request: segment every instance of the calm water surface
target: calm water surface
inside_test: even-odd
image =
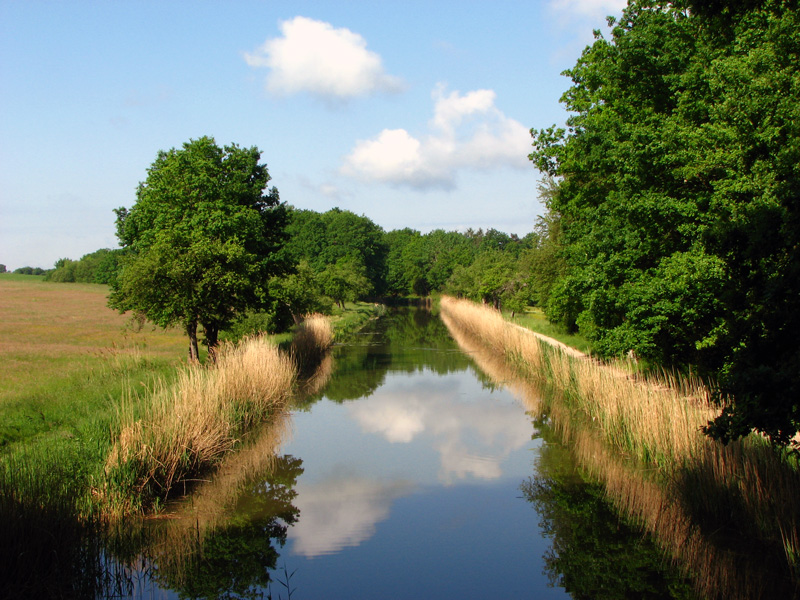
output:
[[[136,587],[140,595],[159,597],[213,597],[352,598],[689,598],[686,585],[677,574],[663,570],[667,561],[637,533],[626,528],[603,501],[602,489],[581,479],[567,451],[544,422],[534,422],[517,396],[482,373],[467,354],[460,352],[439,319],[425,311],[399,311],[375,323],[352,343],[335,348],[333,373],[322,392],[298,402],[291,419],[290,432],[278,450],[279,458],[267,477],[249,479],[213,531],[205,536],[199,559],[187,561],[177,575],[167,554],[149,558],[150,566]]]

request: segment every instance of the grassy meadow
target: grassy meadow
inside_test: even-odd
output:
[[[236,442],[242,432],[272,412],[281,411],[294,383],[298,362],[318,360],[335,335],[324,319],[310,319],[292,335],[252,338],[238,347],[227,343],[219,369],[186,365],[187,341],[181,329],[165,330],[137,322],[106,307],[106,285],[43,282],[42,277],[4,274],[0,276],[0,352],[5,366],[0,386],[0,491],[8,503],[34,496],[39,505],[76,503],[67,510],[82,514],[138,507],[169,493],[170,486],[213,466]],[[349,306],[331,318],[337,336],[360,326],[377,311],[370,303]],[[256,393],[274,373],[258,367],[263,362],[284,373],[271,394]],[[144,497],[130,502],[119,495],[145,492]],[[277,344],[283,340],[286,351],[278,355]],[[186,415],[196,420],[192,425],[185,421]],[[219,436],[205,435],[213,429]]]
[[[129,318],[106,307],[107,286],[92,284],[68,284],[44,282],[40,276],[4,274],[0,276],[0,354],[4,366],[0,384],[0,452],[8,452],[15,443],[35,437],[45,440],[73,438],[88,428],[108,426],[115,418],[115,403],[131,385],[143,387],[156,375],[167,375],[181,362],[186,352],[186,340],[180,331],[155,329],[151,326],[137,327]]]

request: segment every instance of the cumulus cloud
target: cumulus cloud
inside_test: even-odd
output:
[[[597,17],[603,17],[610,14],[618,16],[627,5],[627,0],[550,0],[550,7],[558,12],[574,14],[582,16]]]
[[[385,73],[380,55],[367,49],[367,43],[362,36],[345,28],[334,28],[331,24],[300,16],[280,23],[281,37],[269,39],[254,52],[244,54],[245,61],[252,67],[269,69],[266,88],[275,94],[292,94],[303,92],[330,99],[345,99],[381,91],[388,92],[398,91],[402,86],[400,79]]]
[[[417,138],[404,129],[385,129],[372,139],[358,141],[352,151],[345,157],[341,173],[363,180],[420,188],[454,188],[457,172],[462,169],[489,170],[504,167],[527,168],[530,145],[529,130],[519,122],[508,117],[495,106],[496,93],[487,89],[472,91],[462,95],[457,91],[447,93],[441,84],[433,91],[434,109],[428,134]]]

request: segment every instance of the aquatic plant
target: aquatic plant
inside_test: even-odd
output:
[[[157,383],[136,416],[132,402],[126,402],[121,410],[121,429],[106,463],[108,504],[113,512],[137,510],[159,499],[166,498],[176,484],[190,484],[191,480],[219,462],[224,455],[235,447],[241,434],[256,423],[284,410],[295,379],[294,363],[265,337],[252,337],[236,345],[226,344],[220,350],[216,365],[205,366],[189,365],[182,370],[174,384]]]

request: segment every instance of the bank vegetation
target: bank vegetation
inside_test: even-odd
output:
[[[441,315],[453,333],[474,341],[515,369],[523,378],[548,388],[555,398],[544,410],[572,441],[590,431],[594,441],[579,444],[588,473],[606,483],[610,497],[633,518],[655,533],[664,546],[695,569],[706,569],[713,564],[716,575],[705,579],[703,595],[725,597],[715,591],[720,581],[728,583],[724,589],[745,590],[739,597],[751,597],[753,588],[746,585],[749,569],[742,557],[756,555],[760,560],[782,565],[781,571],[796,593],[800,591],[800,495],[800,476],[797,461],[790,452],[777,450],[756,433],[726,445],[705,436],[701,429],[722,410],[710,401],[708,389],[697,379],[667,374],[644,377],[624,363],[604,363],[505,321],[497,310],[468,301],[442,297]],[[599,456],[600,448],[617,467],[607,469],[588,458]]]

